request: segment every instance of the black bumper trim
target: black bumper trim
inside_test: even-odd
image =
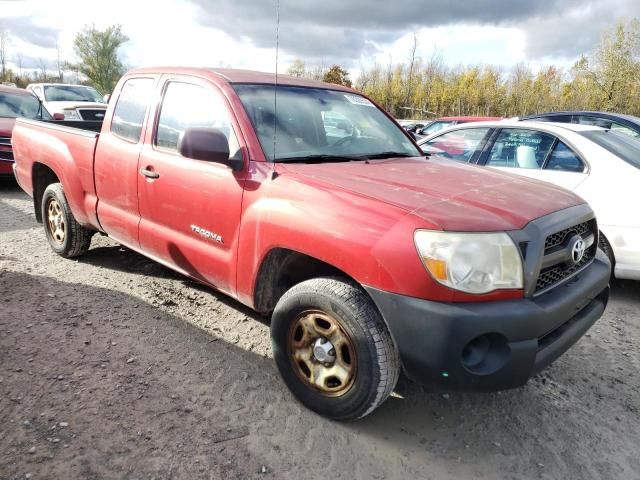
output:
[[[365,287],[380,311],[399,350],[404,370],[409,377],[420,382],[438,385],[450,390],[483,391],[501,390],[521,386],[533,375],[547,366],[578,341],[603,313],[608,301],[608,286],[611,267],[605,255],[598,250],[596,258],[589,268],[581,272],[569,281],[540,296],[515,300],[469,303],[441,303],[390,293],[369,287]],[[498,368],[474,373],[462,364],[462,355],[470,341],[487,334],[505,340]]]

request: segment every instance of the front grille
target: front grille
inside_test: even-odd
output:
[[[594,259],[597,249],[597,226],[595,220],[591,220],[586,222],[578,224],[564,230],[552,234],[546,237],[544,255],[546,256],[567,248],[570,240],[576,235],[580,235],[584,240],[593,234],[593,244],[586,250],[582,259],[576,264],[563,262],[543,268],[537,278],[535,292],[540,293],[549,289],[578,272],[589,264]]]
[[[106,109],[77,109],[80,115],[83,120],[92,121],[100,121],[104,120]]]
[[[11,147],[12,143],[11,142],[11,137],[0,137],[0,146],[7,146]]]
[[[548,236],[545,241],[545,254],[547,254],[549,250],[553,248],[563,244],[566,240],[574,235],[579,235],[585,237],[590,230],[590,222],[584,222],[582,223]]]
[[[14,156],[12,151],[2,150],[0,150],[0,160],[7,160],[12,161],[14,160]]]

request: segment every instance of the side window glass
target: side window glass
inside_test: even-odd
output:
[[[584,171],[584,166],[581,160],[562,142],[558,142],[554,150],[550,156],[545,168],[548,170],[564,171],[571,172],[578,172],[580,173]]]
[[[554,137],[548,134],[531,130],[519,129],[503,129],[491,149],[486,166],[536,169],[541,168],[554,141]]]
[[[469,162],[488,132],[490,128],[473,128],[464,130],[458,130],[441,135],[421,145],[422,150],[426,153],[430,153],[436,155],[461,161]]]
[[[210,89],[204,88],[196,85],[179,82],[169,82],[166,88],[161,108],[156,135],[155,145],[163,149],[177,151],[177,147],[180,136],[185,129],[194,127],[215,128],[219,130],[226,136],[229,143],[230,159],[242,159],[239,143],[233,129],[227,108],[219,94]]]
[[[627,135],[636,138],[640,137],[640,133],[624,125],[619,124],[612,121],[611,128],[612,131]]]
[[[134,78],[126,81],[119,95],[111,123],[111,132],[120,137],[126,140],[136,143],[140,140],[145,114],[153,92],[155,80],[151,78]]]
[[[578,117],[578,122],[579,124],[596,126],[609,129],[612,125],[612,121],[604,118],[589,116],[582,115]]]

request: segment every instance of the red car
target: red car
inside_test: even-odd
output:
[[[12,167],[14,160],[12,149],[11,137],[16,118],[21,117],[36,119],[50,119],[47,113],[43,111],[40,101],[32,94],[26,90],[13,87],[4,86],[0,85],[0,176],[13,175]]]
[[[421,138],[432,134],[447,127],[463,123],[501,120],[503,118],[501,117],[463,116],[456,116],[452,117],[441,117],[434,120],[415,133],[420,138]]]
[[[130,248],[234,298],[257,311],[271,315],[273,354],[283,380],[300,401],[318,413],[340,420],[361,418],[375,409],[393,390],[401,368],[413,379],[460,390],[493,390],[520,386],[574,344],[602,314],[607,303],[610,263],[597,248],[598,230],[592,210],[580,197],[558,187],[445,159],[425,158],[409,134],[371,100],[349,88],[298,78],[261,73],[227,69],[149,68],[131,71],[117,84],[100,133],[20,118],[13,132],[17,180],[34,201],[36,215],[53,250],[63,257],[77,257],[88,251],[93,233],[102,232]],[[330,135],[338,122],[348,135]]]

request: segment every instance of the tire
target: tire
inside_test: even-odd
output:
[[[609,242],[601,231],[599,234],[599,242],[598,246],[605,254],[608,258],[611,264],[612,269],[611,274],[612,279],[614,276],[615,258],[613,250]]]
[[[299,401],[314,412],[334,420],[349,421],[362,418],[370,413],[386,400],[396,385],[400,371],[398,351],[376,307],[366,293],[356,285],[334,278],[318,278],[299,283],[286,292],[278,302],[272,315],[271,334],[275,361],[285,384]],[[321,349],[331,348],[320,357],[316,356],[319,341]],[[321,338],[328,340],[328,348]],[[335,360],[331,364],[331,351]]]
[[[41,207],[42,218],[47,239],[53,251],[65,258],[71,258],[79,256],[88,251],[94,232],[80,225],[74,218],[60,183],[49,184],[44,192]]]

